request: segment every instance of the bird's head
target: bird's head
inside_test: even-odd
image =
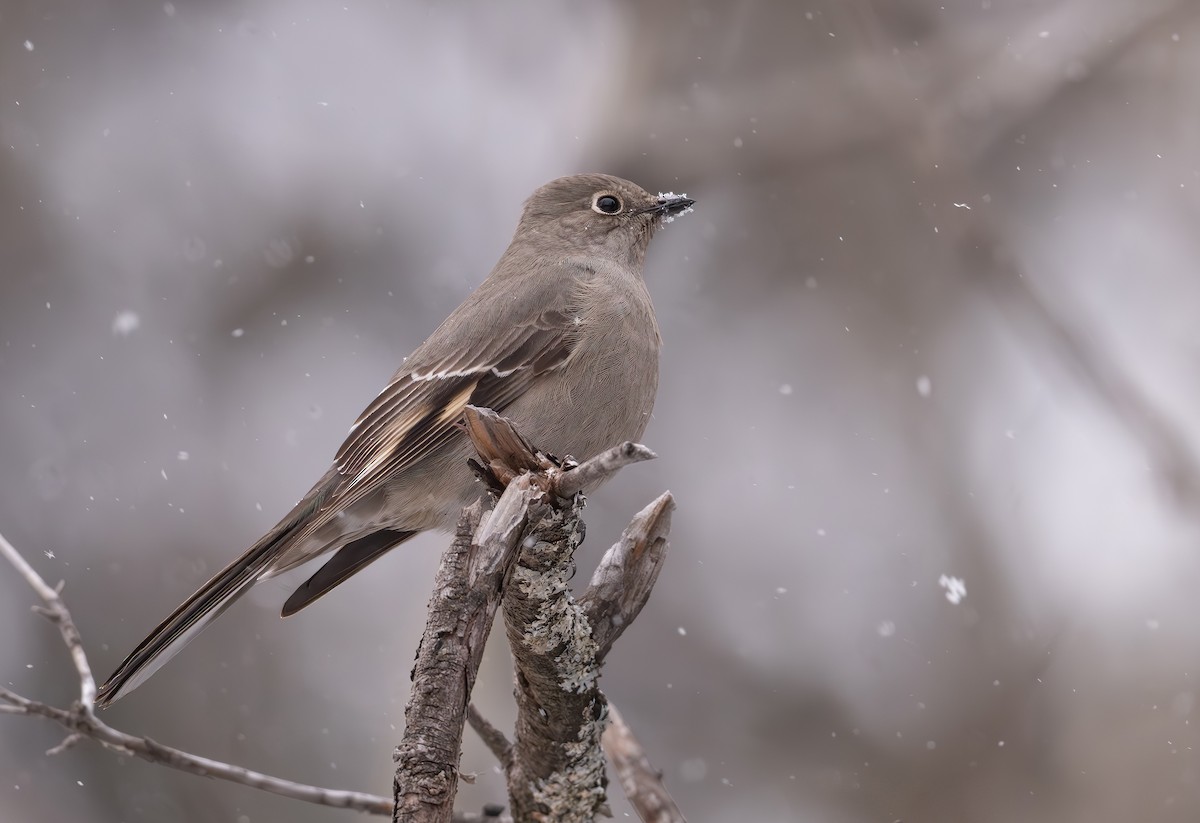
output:
[[[695,201],[683,195],[650,193],[630,181],[604,174],[579,174],[554,180],[536,190],[527,201],[517,233],[536,242],[543,240],[581,253],[597,253],[641,268],[650,238],[662,225],[691,210]]]

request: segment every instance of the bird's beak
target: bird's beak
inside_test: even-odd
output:
[[[654,213],[667,218],[673,218],[688,212],[695,205],[695,200],[683,195],[676,195],[672,193],[666,193],[658,196],[655,204],[642,209],[642,213]]]

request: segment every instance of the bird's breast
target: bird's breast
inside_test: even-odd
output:
[[[565,365],[562,379],[555,382],[551,425],[546,428],[552,440],[542,447],[561,456],[567,453],[582,460],[626,440],[635,440],[641,436],[649,422],[657,390],[660,337],[648,295],[626,294],[618,292],[581,313],[580,337],[573,355]]]

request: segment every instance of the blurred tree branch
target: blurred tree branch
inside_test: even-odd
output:
[[[1179,15],[1196,13],[1197,5],[1187,0],[1147,0],[1125,3],[1099,3],[1077,0],[1050,5],[1009,31],[992,21],[937,34],[914,45],[885,32],[870,2],[831,4],[848,25],[857,26],[860,46],[819,71],[801,63],[763,76],[734,73],[691,86],[682,102],[676,86],[645,93],[645,77],[661,73],[633,62],[628,71],[629,93],[613,97],[621,102],[623,116],[609,119],[613,123],[643,122],[655,135],[649,144],[639,130],[622,127],[596,134],[595,147],[613,158],[634,158],[654,169],[668,159],[671,167],[687,169],[689,180],[723,179],[732,174],[769,177],[804,162],[828,162],[831,158],[888,149],[898,141],[915,140],[936,151],[949,146],[975,162],[1003,135],[1057,98],[1059,94],[1118,57],[1143,34]],[[712,134],[745,135],[746,152],[713,154],[709,143],[687,139],[695,129]],[[636,29],[652,39],[667,26],[662,21],[641,19]],[[659,60],[658,49],[650,44],[633,51],[644,62]],[[640,15],[674,15],[670,5],[638,11]],[[682,105],[692,116],[676,116]]]
[[[1192,506],[1200,506],[1200,463],[1181,427],[1151,401],[1131,376],[1120,369],[1063,311],[1049,303],[1039,291],[1007,235],[1002,217],[992,210],[954,202],[977,188],[973,172],[978,156],[1000,136],[1033,116],[1070,86],[1119,56],[1145,33],[1182,13],[1196,13],[1197,5],[1179,0],[1155,0],[1146,3],[1108,6],[1103,11],[1085,2],[1063,3],[1004,40],[1004,47],[978,66],[978,73],[928,104],[913,107],[921,115],[920,126],[901,147],[907,149],[914,177],[924,192],[935,231],[947,231],[955,242],[954,251],[1014,323],[1027,327],[1054,351],[1073,376],[1138,439],[1176,498]],[[887,44],[873,9],[856,6],[861,38],[882,54]],[[1053,58],[1025,59],[1051,31],[1058,40]],[[923,97],[917,81],[901,72],[897,77],[909,85],[908,96]],[[881,91],[880,105],[888,103]]]

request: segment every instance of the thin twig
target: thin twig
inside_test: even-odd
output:
[[[561,498],[570,498],[575,494],[594,487],[626,466],[639,462],[655,459],[657,455],[646,446],[627,441],[600,454],[569,470],[556,475],[552,487],[553,491]]]
[[[16,549],[0,533],[0,554],[6,558],[44,602],[45,608],[39,612],[47,616],[58,627],[80,679],[80,703],[85,707],[84,711],[91,713],[96,694],[96,683],[77,628],[60,595],[63,587],[62,581],[56,588],[50,587]]]
[[[666,492],[634,516],[619,540],[603,556],[580,602],[592,627],[592,636],[597,645],[597,659],[602,662],[615,642],[638,615],[648,600],[665,560],[669,544],[667,538],[675,505],[672,495]],[[616,771],[626,796],[644,823],[684,823],[684,817],[662,782],[661,774],[654,769],[638,741],[610,700],[608,707],[608,722],[601,739],[604,752]]]
[[[71,733],[57,745],[45,751],[47,756],[55,756],[64,752],[86,739],[84,735],[77,733]]]
[[[686,823],[683,814],[663,784],[661,773],[652,767],[640,743],[615,707],[610,702],[607,726],[602,737],[602,745],[609,760],[613,765],[628,800],[644,823]]]
[[[360,792],[329,789],[298,783],[185,752],[156,742],[146,737],[136,737],[114,729],[76,703],[68,710],[32,700],[0,687],[0,699],[27,715],[50,718],[75,734],[83,735],[98,742],[106,748],[120,755],[134,756],[192,774],[225,780],[305,802],[384,815],[392,812],[392,799]]]
[[[365,793],[330,789],[302,784],[195,755],[117,730],[100,720],[92,710],[96,687],[80,635],[60,594],[61,588],[51,588],[4,537],[0,534],[0,556],[6,558],[46,605],[36,608],[56,624],[70,653],[80,680],[80,698],[67,710],[30,699],[4,688],[0,688],[0,713],[47,717],[72,732],[63,743],[49,751],[56,753],[71,745],[81,736],[94,740],[117,754],[137,757],[182,771],[241,784],[282,796],[317,804],[384,815],[392,813],[392,799]]]
[[[511,764],[512,752],[512,744],[504,734],[480,713],[473,703],[467,707],[467,719],[472,728],[482,740],[506,771]]]

